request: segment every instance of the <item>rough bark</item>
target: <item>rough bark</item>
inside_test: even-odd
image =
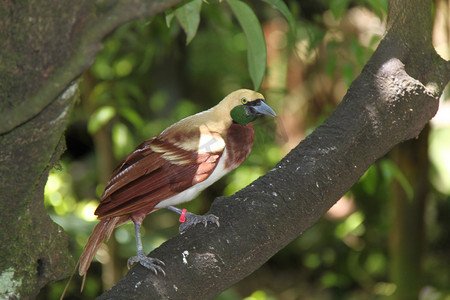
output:
[[[230,197],[220,197],[213,203],[210,212],[220,217],[221,226],[204,228],[200,225],[171,239],[152,252],[150,256],[159,258],[166,263],[166,277],[157,276],[140,266],[136,266],[112,289],[103,294],[100,299],[212,299],[222,291],[253,272],[273,255],[314,224],[360,177],[377,159],[384,155],[397,144],[416,137],[437,111],[439,98],[450,77],[450,65],[436,54],[431,43],[431,2],[418,0],[392,0],[389,6],[388,32],[358,78],[353,83],[341,103],[325,122],[303,141],[270,171],[249,186]]]
[[[63,94],[54,101],[37,116],[30,121],[18,127],[8,135],[0,137],[1,152],[0,159],[0,209],[1,213],[0,224],[0,299],[24,299],[31,298],[44,286],[50,281],[67,276],[67,262],[71,262],[66,234],[48,216],[44,208],[43,201],[44,188],[50,167],[57,162],[64,149],[64,140],[62,136],[77,87],[76,83]]]
[[[77,94],[78,84],[75,80],[93,62],[95,55],[101,48],[101,39],[119,25],[134,19],[154,15],[182,0],[112,1],[59,1],[3,1],[0,5],[0,202],[0,299],[23,299],[34,298],[41,288],[50,282],[66,277],[70,271],[72,260],[67,248],[67,238],[63,230],[51,221],[43,206],[43,191],[50,169],[58,160],[64,148],[63,132],[66,126],[69,114]]]

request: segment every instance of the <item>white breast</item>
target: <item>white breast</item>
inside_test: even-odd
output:
[[[209,177],[205,180],[193,186],[178,194],[160,202],[160,203],[155,206],[155,208],[163,208],[169,206],[178,204],[189,201],[196,197],[199,193],[212,184],[228,173],[232,169],[225,169],[225,162],[227,158],[227,153],[225,148],[222,155],[220,158],[218,163],[216,167]]]

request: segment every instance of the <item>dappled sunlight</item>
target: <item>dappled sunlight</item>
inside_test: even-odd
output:
[[[65,215],[69,213],[74,213],[76,205],[76,201],[74,196],[72,192],[72,179],[71,175],[63,170],[55,171],[57,170],[52,170],[49,175],[49,176],[44,192],[44,202],[47,207],[52,207],[57,215]]]
[[[440,107],[436,115],[431,121],[432,128],[429,139],[430,146],[429,147],[429,153],[430,159],[436,171],[435,175],[435,186],[441,193],[450,194],[450,98],[446,99],[441,99]]]
[[[95,211],[98,205],[98,200],[89,200],[87,201],[82,201],[81,204],[82,208],[80,213],[77,213],[78,216],[87,221],[92,221],[97,220],[97,218],[94,214]]]

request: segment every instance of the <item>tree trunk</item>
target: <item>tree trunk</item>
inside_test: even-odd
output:
[[[101,39],[117,26],[133,19],[154,15],[182,1],[176,0],[135,1],[131,3],[119,1],[3,1],[0,5],[0,202],[0,299],[31,299],[49,282],[67,277],[73,267],[73,262],[68,251],[67,237],[61,228],[51,221],[43,206],[43,193],[49,170],[57,163],[64,148],[63,133],[78,90],[78,83],[73,81],[93,62],[95,55],[101,48]]]
[[[0,209],[1,213],[0,224],[0,278],[1,283],[0,298],[5,299],[22,299],[33,298],[43,286],[52,281],[66,277],[73,262],[68,251],[68,243],[67,236],[61,228],[52,222],[44,208],[43,201],[44,188],[50,168],[58,162],[59,158],[65,147],[63,135],[78,85],[74,83],[69,89],[31,120],[0,137]]]

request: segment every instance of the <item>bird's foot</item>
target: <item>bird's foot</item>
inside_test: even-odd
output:
[[[219,228],[220,227],[219,218],[216,216],[212,214],[202,215],[198,215],[188,212],[186,212],[185,217],[186,215],[186,219],[185,222],[180,224],[179,230],[181,234],[184,233],[187,229],[200,223],[207,227],[208,223],[216,224]]]
[[[139,263],[143,266],[152,271],[157,275],[158,273],[159,272],[166,276],[163,266],[165,266],[164,262],[156,258],[147,257],[144,252],[142,252],[138,251],[137,256],[134,256],[129,258],[127,263],[128,269],[135,263]]]

